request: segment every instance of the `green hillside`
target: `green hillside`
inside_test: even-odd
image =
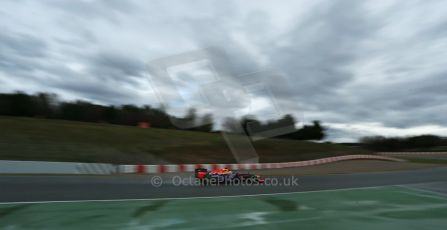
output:
[[[152,128],[148,129],[141,129],[136,127],[54,120],[28,118],[0,117],[0,159],[19,160],[38,160],[61,161],[90,162],[130,163],[145,163],[149,164],[168,163],[231,163],[235,161],[221,134],[217,134]],[[367,153],[367,151],[334,144],[325,144],[288,140],[269,139],[255,142],[254,145],[263,162],[276,162],[305,160],[338,155],[361,153]]]

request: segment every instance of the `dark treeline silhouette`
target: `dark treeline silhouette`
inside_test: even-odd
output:
[[[295,126],[296,122],[295,118],[292,115],[288,114],[277,120],[270,120],[264,123],[258,120],[253,116],[245,116],[238,120],[231,118],[227,118],[223,125],[223,128],[228,131],[236,133],[244,133],[249,136],[257,137],[270,137],[287,139],[304,140],[320,140],[324,139],[325,135],[325,129],[321,125],[319,121],[314,121],[312,125],[305,125],[302,127],[297,129]]]
[[[404,137],[384,137],[380,136],[364,137],[359,140],[363,146],[369,149],[377,151],[393,151],[414,150],[432,148],[444,146],[447,146],[447,138],[433,135],[418,135],[420,136]]]
[[[213,116],[210,114],[206,114],[202,116],[197,115],[196,109],[192,108],[190,109],[189,109],[184,117],[179,118],[172,116],[171,117],[172,120],[180,126],[178,127],[188,127],[186,128],[182,128],[183,130],[196,131],[208,132],[212,132],[214,124],[213,120]]]
[[[59,101],[56,94],[41,93],[34,95],[30,95],[20,92],[9,94],[0,94],[0,115],[13,116],[47,118],[87,122],[108,123],[113,124],[135,126],[141,122],[145,122],[149,123],[151,127],[169,129],[179,129],[172,121],[178,121],[186,127],[192,127],[185,129],[191,131],[212,132],[214,125],[213,117],[211,114],[197,115],[196,109],[190,109],[184,117],[176,117],[167,113],[163,107],[159,108],[148,106],[123,105],[119,106],[108,105],[108,106],[95,104],[87,101],[80,100],[71,102]],[[244,133],[250,136],[256,135],[261,136],[271,131],[275,134],[267,137],[303,140],[320,140],[325,137],[324,128],[321,126],[319,121],[314,121],[312,125],[306,125],[299,129],[294,128],[296,121],[292,115],[287,115],[277,120],[272,120],[265,123],[256,120],[254,116],[245,116],[239,119],[233,118],[227,118],[223,125],[223,129],[230,132],[239,133]]]
[[[170,121],[170,116],[161,108],[153,108],[149,106],[138,107],[134,105],[111,106],[107,106],[95,104],[85,101],[63,102],[59,102],[55,94],[40,93],[36,95],[30,95],[20,92],[10,94],[0,94],[0,115],[44,118],[69,120],[87,122],[100,122],[123,125],[136,125],[140,122],[149,122],[152,127],[172,129],[175,128]]]

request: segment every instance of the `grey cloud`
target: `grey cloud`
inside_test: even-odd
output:
[[[31,78],[37,88],[57,90],[104,103],[132,103],[141,99],[140,90],[144,91],[146,61],[191,50],[215,47],[207,50],[207,56],[224,80],[243,85],[254,76],[264,74],[269,77],[263,80],[274,92],[274,97],[284,111],[294,113],[302,122],[318,119],[328,123],[358,123],[379,122],[385,126],[402,128],[431,124],[447,126],[445,116],[447,112],[445,87],[447,83],[447,62],[445,28],[447,19],[442,12],[446,5],[441,1],[419,1],[405,2],[391,1],[388,7],[380,10],[370,8],[381,5],[382,1],[320,1],[316,4],[297,1],[285,3],[289,7],[279,8],[283,3],[263,1],[256,4],[241,1],[211,2],[199,2],[194,6],[181,2],[95,1],[91,3],[75,1],[47,1],[38,10],[47,11],[63,36],[47,37],[45,33],[55,31],[52,27],[41,33],[35,31],[31,36],[20,23],[33,25],[33,19],[11,19],[12,15],[0,14],[8,22],[17,22],[18,27],[10,27],[11,31],[0,35],[0,71],[12,77],[19,83]],[[364,132],[357,130],[351,134],[331,128],[331,139],[343,138],[351,139]],[[80,73],[66,66],[70,61],[86,67]],[[227,115],[227,108],[222,107],[215,110],[216,117]],[[156,90],[165,91],[172,88],[166,80]],[[271,71],[285,77],[285,81],[279,80]],[[258,98],[268,98],[268,94],[255,94]],[[289,17],[284,20],[279,20],[283,14]],[[37,76],[35,72],[42,72],[45,76]]]
[[[0,71],[2,71],[7,75],[12,75],[9,77],[13,77],[15,75],[21,75],[26,74],[34,70],[40,66],[39,62],[43,60],[47,57],[48,53],[48,47],[47,43],[41,40],[34,36],[26,34],[21,33],[17,33],[6,30],[0,34]]]
[[[127,57],[122,54],[105,53],[101,53],[95,55],[88,60],[93,63],[92,68],[92,73],[101,76],[111,76],[117,78],[122,78],[126,76],[139,76],[143,73],[145,68],[144,63],[136,58]]]
[[[125,101],[128,104],[133,104],[134,96],[132,91],[121,88],[117,88],[115,84],[110,84],[102,82],[89,82],[87,85],[86,82],[72,81],[67,81],[53,85],[56,87],[68,91],[77,95],[82,95],[82,98],[93,100],[96,102],[106,102],[109,104],[123,104]]]
[[[0,50],[2,54],[13,56],[19,56],[33,58],[44,57],[46,53],[45,51],[47,48],[47,44],[41,40],[31,35],[16,33],[8,31],[3,31],[0,35]]]
[[[131,13],[136,9],[135,6],[131,0],[126,1],[116,0],[107,0],[85,1],[60,1],[50,0],[45,2],[50,6],[54,7],[72,15],[74,17],[88,21],[94,19],[104,19],[110,22],[115,23],[119,23],[118,17],[122,14],[127,14]],[[65,19],[71,18],[70,16]]]

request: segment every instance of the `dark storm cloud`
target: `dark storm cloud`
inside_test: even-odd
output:
[[[20,56],[32,58],[41,57],[45,57],[46,43],[31,35],[10,32],[8,31],[4,31],[0,36],[0,45],[2,54],[13,56]]]
[[[384,23],[379,17],[369,16],[368,9],[359,1],[343,1],[326,8],[313,10],[311,15],[283,38],[291,44],[282,48],[273,47],[271,56],[275,56],[273,65],[286,72],[288,77],[293,79],[294,92],[284,91],[283,98],[295,98],[298,104],[311,111],[319,112],[330,111],[341,116],[332,116],[329,120],[346,123],[359,122],[381,121],[386,125],[393,127],[414,126],[432,123],[447,126],[447,122],[442,113],[438,113],[428,107],[446,104],[445,83],[445,73],[441,74],[444,78],[429,74],[422,79],[392,84],[379,85],[374,91],[369,89],[377,86],[373,75],[368,84],[349,91],[345,86],[360,77],[347,70],[357,60],[368,56],[369,49],[362,47],[365,42],[376,37],[378,32],[383,29]],[[414,41],[403,41],[408,45],[413,45]],[[410,73],[407,78],[412,80],[414,73]],[[421,34],[417,39],[421,39],[426,36]],[[419,58],[433,59],[433,57],[424,57]],[[350,13],[345,13],[348,8]],[[389,50],[390,54],[395,50]]]
[[[79,59],[83,60],[82,63],[89,63],[82,71],[76,71],[64,66],[57,65],[49,67],[48,71],[53,73],[59,78],[48,82],[49,87],[65,90],[81,97],[86,100],[90,99],[100,103],[122,104],[123,103],[134,103],[134,99],[136,92],[135,90],[139,89],[140,82],[144,71],[144,63],[137,59],[119,53],[103,52],[87,55],[76,55]]]
[[[96,102],[102,102],[106,101],[112,104],[121,104],[124,102],[128,102],[128,104],[132,104],[133,98],[132,91],[121,88],[117,89],[115,84],[97,82],[93,82],[89,84],[85,84],[85,82],[70,81],[66,81],[59,84],[55,84],[54,87],[60,88],[64,90],[72,92],[82,96],[82,99],[87,100],[93,100]]]
[[[0,90],[55,91],[70,98],[88,99],[107,104],[138,103],[158,103],[146,78],[145,62],[203,48],[214,47],[206,50],[207,58],[223,80],[242,85],[259,76],[270,89],[282,112],[292,112],[300,121],[321,120],[329,126],[332,139],[346,140],[369,134],[398,135],[428,132],[440,133],[447,124],[447,96],[445,92],[447,68],[446,5],[443,1],[294,1],[283,3],[265,0],[254,3],[242,1],[199,1],[194,5],[178,1],[47,1],[43,4],[30,1],[19,6],[15,1],[3,1],[0,25],[6,32],[0,34]],[[255,93],[253,99],[259,107],[254,113],[259,115],[269,109],[265,104],[270,95]],[[162,78],[156,90],[171,94],[174,88]],[[216,117],[230,115],[228,107],[214,108]],[[195,79],[190,74],[179,72],[179,78]],[[191,103],[200,105],[200,99],[193,97]]]
[[[19,72],[29,70],[33,70],[37,60],[45,58],[47,54],[47,44],[43,41],[39,39],[32,35],[11,32],[11,31],[4,30],[0,35],[0,67],[7,70],[7,72]]]
[[[335,106],[335,103],[326,103],[329,99],[331,102],[338,90],[345,84],[353,80],[354,76],[343,68],[352,63],[362,51],[359,48],[359,44],[365,39],[371,36],[379,27],[373,20],[367,20],[365,15],[367,10],[362,5],[362,1],[343,1],[339,2],[334,2],[328,6],[315,7],[317,8],[301,22],[296,24],[293,29],[281,38],[288,45],[277,47],[272,47],[271,54],[274,64],[277,68],[286,72],[288,76],[292,81],[295,89],[291,94],[297,96],[298,101],[315,105],[326,106]],[[348,8],[350,13],[345,13]],[[290,94],[285,94],[288,98]]]
[[[91,70],[92,74],[96,75],[99,77],[112,77],[116,79],[122,78],[126,76],[130,77],[141,76],[145,69],[144,62],[136,58],[127,57],[123,54],[115,53],[99,53],[90,58],[89,62],[93,64]]]
[[[334,105],[335,100],[334,95],[340,86],[352,80],[354,75],[342,69],[360,54],[356,52],[358,44],[377,30],[380,26],[364,17],[366,10],[359,1],[344,1],[340,3],[335,3],[313,8],[312,12],[301,21],[293,24],[291,30],[283,34],[278,40],[266,39],[250,40],[270,62],[268,68],[286,74],[292,90],[279,89],[275,95],[278,100],[284,99],[297,101],[296,105],[303,103],[324,106],[319,109],[331,109],[323,107]],[[264,71],[259,61],[259,57],[251,56],[246,47],[228,33],[231,29],[219,19],[207,19],[205,20],[197,20],[188,23],[196,25],[193,29],[196,40],[203,47],[212,44],[223,48],[224,52],[211,53],[210,57],[215,65],[225,72],[227,76],[237,79],[239,75],[243,75],[251,72]],[[270,21],[265,12],[256,12],[247,16],[244,22],[249,24],[245,26],[253,31],[248,38],[265,37],[259,24],[260,18],[262,18],[261,25]],[[273,88],[281,86],[273,76],[268,83]],[[234,11],[228,11],[229,18]],[[350,14],[344,13],[348,7]],[[199,31],[206,31],[205,35]],[[277,43],[286,43],[282,45]]]

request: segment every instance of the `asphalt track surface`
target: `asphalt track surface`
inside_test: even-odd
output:
[[[442,182],[447,182],[447,166],[438,168],[391,172],[346,174],[317,176],[301,176],[293,178],[283,176],[269,177],[271,182],[278,182],[277,186],[270,185],[236,186],[225,185],[221,186],[200,186],[195,184],[189,185],[177,185],[181,177],[188,183],[191,175],[187,174],[179,175],[173,182],[173,176],[178,176],[174,174],[170,175],[135,176],[126,175],[116,176],[0,176],[0,202],[26,202],[49,201],[96,200],[139,199],[196,197],[227,196],[281,193],[325,190],[392,185],[403,185]],[[152,179],[159,176],[164,182],[158,187],[150,183]],[[288,183],[293,180],[297,181],[299,185],[286,185],[281,183]]]

